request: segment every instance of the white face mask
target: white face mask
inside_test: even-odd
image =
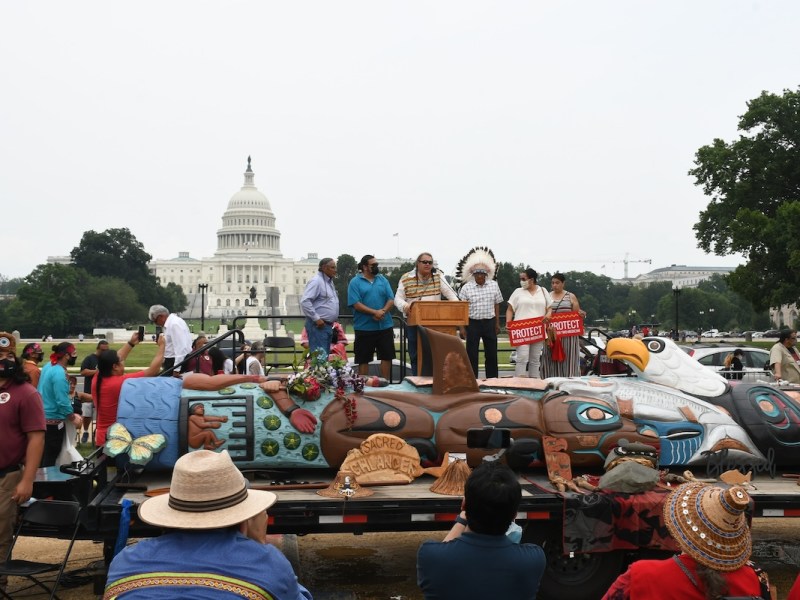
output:
[[[530,280],[520,280],[520,287],[524,289],[528,288]]]

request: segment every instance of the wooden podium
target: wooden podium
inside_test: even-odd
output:
[[[458,328],[467,325],[469,321],[469,303],[464,301],[416,301],[410,307],[407,323],[411,326],[420,326],[440,332],[452,335],[457,335]],[[418,372],[422,374],[429,369],[423,368],[423,357],[430,354],[424,352],[423,343],[423,336],[417,335],[417,350]]]

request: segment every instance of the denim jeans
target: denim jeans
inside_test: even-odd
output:
[[[309,353],[311,353],[318,348],[324,350],[324,357],[328,355],[330,347],[333,331],[332,325],[326,324],[319,329],[314,321],[307,317],[305,322],[305,326],[308,337]]]
[[[544,342],[538,342],[533,344],[517,346],[517,351],[515,369],[515,376],[522,377],[540,378],[540,360],[544,345]]]

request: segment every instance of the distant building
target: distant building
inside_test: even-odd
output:
[[[797,328],[798,318],[798,308],[797,304],[792,304],[790,305],[783,305],[776,309],[772,308],[769,310],[770,320],[776,329],[787,328]]]
[[[149,263],[150,271],[165,285],[171,282],[181,286],[188,299],[188,309],[181,314],[186,317],[200,317],[201,296],[198,284],[208,284],[205,292],[206,316],[217,318],[245,315],[300,314],[299,301],[307,283],[318,271],[319,258],[317,253],[309,253],[307,257],[297,260],[283,257],[280,248],[281,233],[276,226],[276,219],[267,197],[256,188],[249,158],[242,188],[232,196],[222,217],[222,226],[217,232],[217,249],[213,257],[198,259],[190,257],[188,252],[181,252],[173,259],[156,259]],[[378,258],[382,269],[389,269],[414,260],[401,258],[385,259]]]
[[[735,267],[699,267],[674,264],[668,267],[659,268],[629,280],[614,280],[620,283],[628,282],[637,286],[646,286],[655,283],[670,282],[672,287],[687,288],[692,288],[697,287],[700,282],[710,279],[713,275],[726,275],[735,270]]]

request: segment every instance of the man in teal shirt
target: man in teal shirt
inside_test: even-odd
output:
[[[65,432],[65,421],[69,420],[73,422],[76,427],[80,427],[82,420],[80,415],[75,414],[69,394],[69,386],[67,370],[67,365],[74,365],[77,357],[75,346],[67,342],[62,342],[53,348],[49,363],[43,367],[39,381],[38,389],[43,401],[47,426],[45,437],[45,447],[41,467],[54,466],[61,450]]]
[[[390,311],[394,304],[394,294],[388,281],[379,271],[378,261],[371,255],[364,255],[358,265],[360,272],[348,284],[348,304],[353,310],[353,320],[355,333],[354,360],[359,366],[359,375],[368,375],[369,365],[375,354],[381,362],[380,367],[381,376],[386,379],[390,379],[392,361],[395,357],[393,329]]]

